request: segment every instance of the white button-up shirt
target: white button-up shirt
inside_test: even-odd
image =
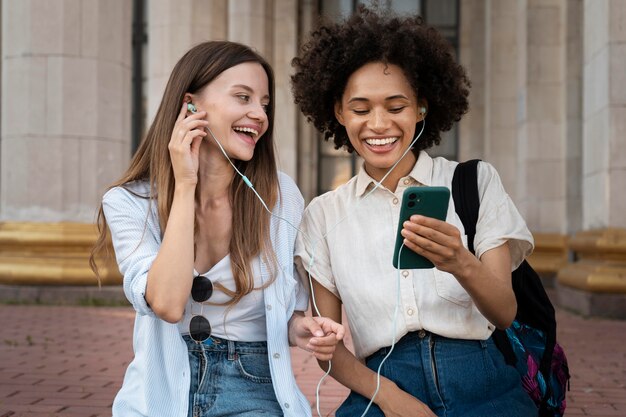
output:
[[[114,416],[187,417],[190,383],[190,370],[187,348],[176,325],[157,318],[144,299],[148,273],[160,247],[161,237],[156,202],[139,196],[149,196],[149,185],[145,182],[136,182],[126,186],[131,192],[121,187],[112,188],[103,198],[103,206],[120,270],[124,277],[124,292],[137,312],[133,337],[134,358],[127,370],[122,387],[114,400],[112,412]],[[311,416],[311,408],[306,398],[297,386],[292,370],[288,340],[288,321],[295,310],[306,311],[308,304],[308,291],[297,276],[293,261],[293,255],[296,232],[294,228],[284,221],[271,217],[271,240],[279,264],[275,281],[264,292],[264,301],[267,306],[266,313],[268,356],[281,359],[270,359],[270,367],[274,389],[284,415],[294,417]],[[302,196],[291,178],[281,172],[279,176],[280,188],[280,201],[272,211],[275,215],[287,220],[296,227],[299,225],[304,204]],[[269,268],[261,262],[261,274],[269,279]]]
[[[396,270],[392,264],[402,194],[408,186],[417,185],[451,187],[454,170],[458,163],[441,158],[432,158],[425,152],[421,152],[415,165],[407,177],[400,178],[395,193],[381,186],[368,195],[376,183],[363,169],[347,183],[334,190],[314,199],[306,209],[296,244],[296,263],[304,280],[310,275],[342,301],[350,324],[356,357],[363,358],[392,343],[394,336],[396,341],[408,332],[423,329],[450,338],[485,340],[490,336],[494,328],[478,310],[470,296],[452,275],[435,269]],[[478,166],[478,187],[481,201],[474,242],[477,257],[509,241],[513,271],[533,249],[533,238],[520,214],[507,194],[495,169],[488,163],[480,162]],[[467,247],[467,240],[462,223],[455,211],[454,200],[450,198],[446,221],[460,229],[463,242]],[[394,313],[399,298],[395,335],[392,333]]]

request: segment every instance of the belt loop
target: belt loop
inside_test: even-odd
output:
[[[228,340],[228,360],[232,361],[236,359],[236,346],[234,341],[230,340]]]

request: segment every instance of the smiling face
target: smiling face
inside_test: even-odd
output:
[[[267,74],[261,65],[255,62],[248,62],[231,67],[223,72],[196,94],[189,97],[197,109],[206,111],[210,129],[231,158],[247,161],[252,158],[256,143],[268,129],[268,117],[266,111],[270,100]],[[204,142],[209,148],[209,152],[217,151],[222,154],[215,142],[209,134]]]
[[[426,103],[419,103],[415,93],[401,69],[397,65],[375,62],[366,64],[354,72],[349,78],[341,100],[335,106],[335,114],[337,119],[345,128],[350,141],[356,152],[364,159],[366,172],[376,180],[380,180],[408,147],[414,138],[417,123],[424,119],[419,109]],[[413,152],[408,152],[395,169],[391,177],[399,178],[408,174],[415,163],[416,158]]]

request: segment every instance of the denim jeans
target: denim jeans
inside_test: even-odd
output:
[[[397,342],[390,356],[384,363],[380,374],[393,381],[402,389],[422,401],[439,417],[536,417],[539,412],[522,387],[520,376],[514,368],[505,364],[503,357],[491,338],[485,341],[453,339],[446,338],[423,331],[409,333]],[[336,417],[360,417],[370,400],[352,391],[336,413]],[[377,372],[378,367],[390,348],[383,348],[366,359],[367,367]],[[373,403],[366,417],[384,417],[383,412]]]
[[[237,342],[214,337],[203,343],[197,343],[188,336],[183,336],[188,348],[191,376],[188,417],[255,416],[282,416],[283,414],[275,395],[270,372],[267,347],[266,342]]]

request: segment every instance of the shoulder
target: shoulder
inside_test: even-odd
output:
[[[150,186],[148,181],[133,181],[122,185],[114,187],[108,190],[103,197],[103,201],[130,200],[149,200],[150,196]]]
[[[103,196],[102,201],[105,212],[120,211],[140,211],[145,213],[150,205],[151,197],[150,186],[148,181],[134,181],[109,189]]]
[[[296,206],[301,211],[304,207],[304,199],[298,187],[293,179],[287,174],[281,171],[278,171],[278,176],[279,194],[280,202],[281,206]]]

